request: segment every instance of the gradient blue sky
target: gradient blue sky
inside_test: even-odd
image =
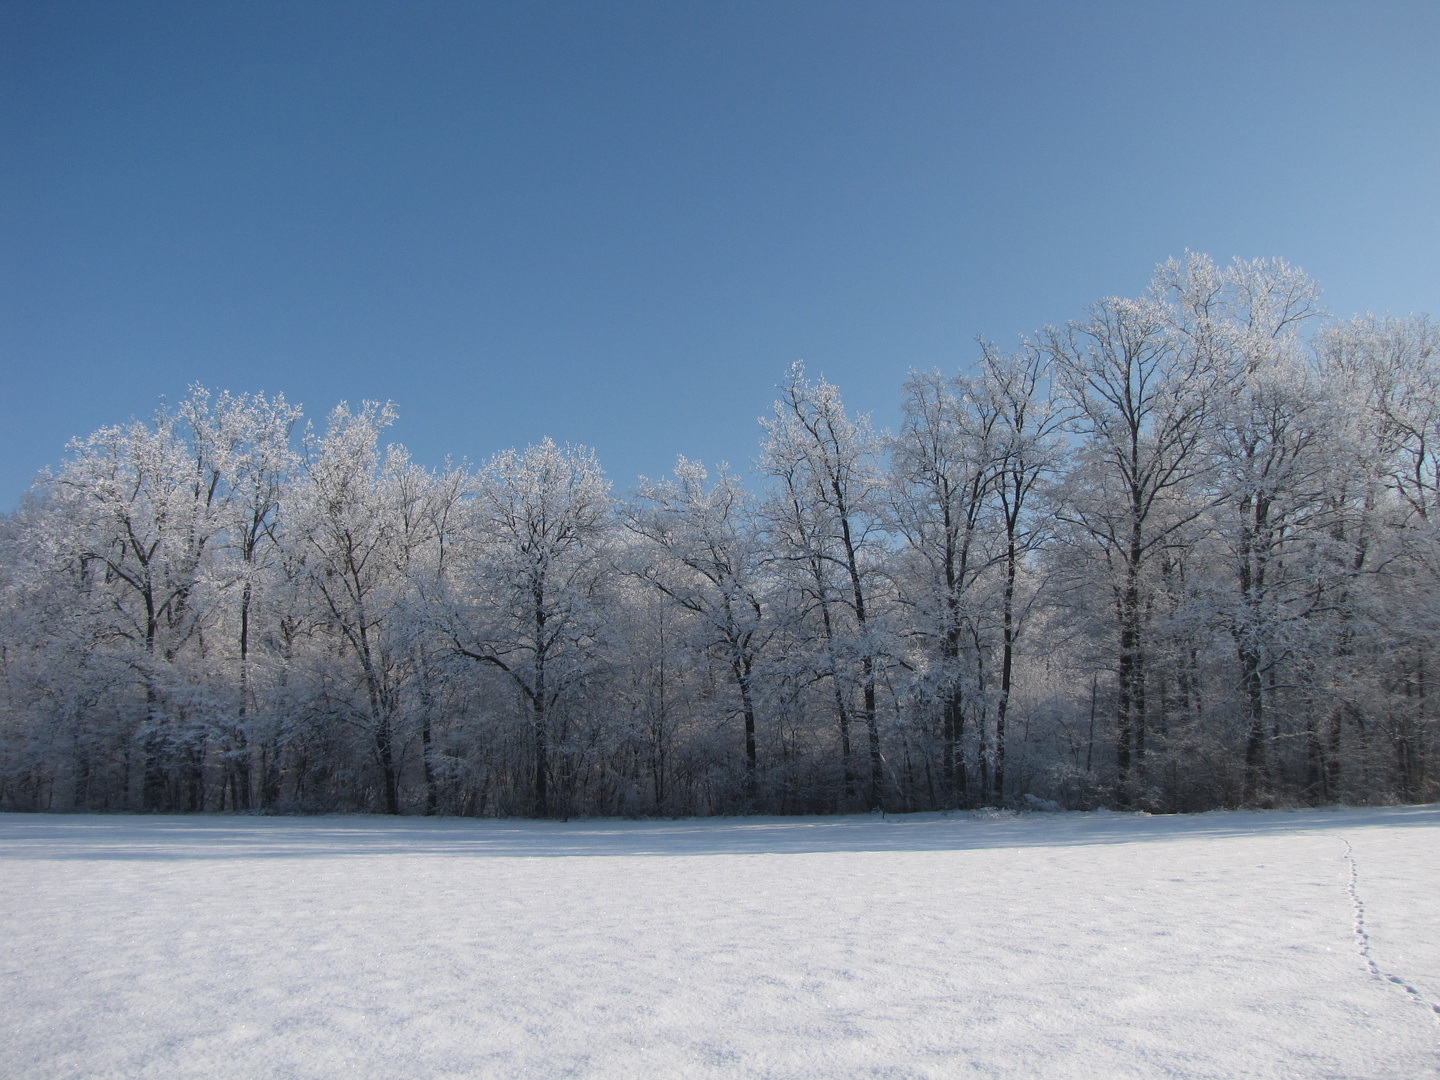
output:
[[[12,506],[35,472],[62,459],[66,440],[182,397],[188,384],[283,393],[319,422],[338,399],[394,399],[401,417],[394,434],[427,466],[550,437],[594,446],[619,490],[671,467],[676,453],[748,468],[776,382],[795,358],[839,383],[850,407],[893,424],[906,369],[968,365],[976,333],[1001,341],[1076,316],[1098,296],[1142,291],[1156,262],[1191,247],[1221,258],[1281,255],[1318,278],[1331,311],[1440,312],[1440,4],[422,3],[4,3],[0,27],[0,506]]]

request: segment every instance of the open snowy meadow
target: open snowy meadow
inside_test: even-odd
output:
[[[1420,1077],[1440,1072],[1440,807],[1153,817],[1101,813],[555,823],[450,819],[0,816],[0,1075],[7,1077],[1285,1077]]]

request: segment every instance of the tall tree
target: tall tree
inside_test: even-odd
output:
[[[396,646],[409,652],[415,685],[424,787],[424,814],[433,815],[438,807],[435,744],[437,700],[449,673],[448,651],[442,616],[452,560],[462,539],[466,500],[470,497],[471,479],[464,468],[447,461],[442,471],[430,472],[399,456],[387,464],[384,482],[388,503],[395,508],[397,522],[396,569],[404,585],[401,625],[405,629]]]
[[[1333,629],[1337,672],[1350,669],[1344,685],[1344,708],[1331,712],[1324,792],[1331,798],[1342,795],[1340,750],[1346,717],[1363,740],[1368,726],[1379,726],[1391,738],[1398,793],[1410,799],[1429,789],[1426,748],[1438,724],[1432,708],[1433,651],[1440,632],[1433,599],[1440,580],[1440,525],[1436,514],[1440,454],[1440,330],[1428,317],[1392,318],[1371,315],[1324,328],[1317,341],[1318,358],[1332,394],[1345,404],[1335,423],[1351,446],[1348,462],[1342,455],[1325,489],[1333,520],[1329,530],[1335,549],[1331,594],[1339,616]]]
[[[197,387],[179,412],[160,408],[151,426],[137,420],[124,427],[106,428],[71,444],[72,456],[54,481],[57,488],[80,505],[79,564],[83,573],[94,574],[113,599],[110,633],[130,651],[129,663],[142,681],[145,705],[141,734],[143,756],[141,802],[145,808],[203,808],[204,793],[198,774],[204,754],[204,734],[173,696],[181,677],[177,666],[187,648],[202,647],[202,623],[213,611],[213,583],[207,573],[223,522],[218,512],[223,465],[196,418],[209,415],[209,393]]]
[[[1101,557],[1114,571],[1109,584],[1117,634],[1116,768],[1115,802],[1124,807],[1134,803],[1136,781],[1144,778],[1146,726],[1146,572],[1155,557],[1209,507],[1193,488],[1207,465],[1201,449],[1205,415],[1226,373],[1210,350],[1177,339],[1170,310],[1154,295],[1138,299],[1110,298],[1093,305],[1087,318],[1045,333],[1044,343],[1075,416],[1075,430],[1084,440],[1068,478],[1069,497],[1061,516],[1095,544]]]
[[[783,558],[806,568],[815,588],[815,602],[821,615],[842,733],[846,770],[849,776],[847,707],[840,669],[844,652],[853,657],[862,700],[861,715],[869,742],[870,776],[866,804],[871,810],[881,807],[884,774],[877,709],[876,676],[877,645],[869,584],[882,563],[880,537],[882,483],[876,460],[879,444],[864,415],[852,421],[846,414],[837,388],[823,379],[807,381],[802,363],[793,365],[766,428],[761,466],[783,485],[772,504],[776,538],[783,545]],[[834,622],[839,611],[848,612],[851,633],[843,635]],[[843,586],[835,591],[829,581],[836,571],[842,576]]]
[[[257,595],[279,543],[277,533],[282,496],[300,461],[290,439],[302,412],[279,395],[272,399],[257,395],[221,393],[211,413],[195,412],[190,421],[202,442],[214,447],[221,464],[226,497],[221,510],[228,559],[222,575],[222,586],[238,594],[237,656],[239,683],[235,724],[222,726],[231,746],[226,760],[233,805],[242,810],[251,808],[251,724],[254,701],[252,678],[252,626]]]
[[[480,473],[468,529],[469,559],[453,568],[451,640],[459,654],[505,673],[526,702],[533,746],[534,790],[533,813],[542,817],[551,813],[550,782],[553,713],[558,700],[581,681],[595,661],[601,626],[601,589],[607,574],[605,544],[609,519],[608,484],[592,451],[582,447],[559,447],[547,438],[541,444],[497,454]]]
[[[971,795],[964,750],[967,684],[979,691],[978,674],[983,657],[978,653],[966,664],[967,643],[980,642],[976,625],[982,603],[973,596],[979,578],[996,563],[993,512],[989,498],[999,475],[1001,415],[995,403],[971,379],[913,372],[902,389],[903,422],[899,433],[890,442],[890,511],[893,527],[906,541],[904,562],[910,570],[898,574],[900,599],[914,612],[916,629],[938,660],[928,680],[941,707],[941,774],[947,805],[967,802]],[[979,766],[987,781],[984,739],[980,731]],[[988,794],[988,783],[982,782],[981,799]]]
[[[744,726],[747,797],[753,801],[756,791],[757,750],[755,666],[766,639],[761,600],[761,552],[754,529],[754,506],[737,479],[723,464],[714,483],[706,488],[707,473],[702,465],[679,457],[672,480],[650,481],[642,479],[634,502],[622,508],[621,519],[626,528],[644,540],[630,571],[665,596],[675,606],[696,616],[703,628],[700,648],[720,650],[733,680]]]
[[[1326,461],[1326,433],[1332,419],[1323,394],[1308,368],[1297,333],[1300,324],[1318,314],[1318,290],[1305,275],[1281,262],[1240,262],[1222,269],[1203,255],[1190,254],[1183,264],[1173,260],[1161,268],[1161,279],[1174,304],[1176,332],[1191,352],[1210,356],[1227,372],[1207,411],[1205,446],[1214,466],[1210,481],[1216,537],[1230,564],[1230,588],[1221,590],[1220,616],[1235,645],[1247,714],[1244,801],[1271,798],[1260,790],[1270,781],[1265,682],[1287,658],[1286,634],[1303,620],[1304,595],[1295,591],[1295,575],[1306,576],[1298,546],[1314,533]]]
[[[303,551],[304,581],[313,596],[319,598],[322,622],[357,668],[359,700],[344,700],[342,716],[364,732],[380,775],[383,810],[391,815],[400,813],[398,744],[402,686],[410,673],[411,656],[405,644],[405,584],[399,570],[404,534],[390,479],[409,464],[402,448],[392,448],[383,461],[379,450],[379,434],[395,420],[392,405],[366,401],[354,413],[343,403],[331,412],[324,437],[309,439],[307,461],[297,498],[296,521],[291,541]]]
[[[1003,532],[1004,581],[1000,601],[1001,642],[1000,687],[996,708],[993,781],[995,802],[1005,802],[1007,726],[1011,703],[1017,647],[1035,592],[1023,600],[1019,594],[1022,563],[1047,540],[1051,530],[1035,506],[1039,487],[1056,473],[1065,458],[1061,432],[1068,417],[1052,396],[1047,357],[1039,346],[1029,342],[1017,353],[1003,354],[982,340],[982,374],[978,390],[986,402],[983,412],[995,415],[995,474],[993,486]]]

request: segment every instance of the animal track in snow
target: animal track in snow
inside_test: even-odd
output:
[[[1371,951],[1369,937],[1365,922],[1365,906],[1358,893],[1358,868],[1351,845],[1347,839],[1339,837],[1345,848],[1344,857],[1350,869],[1348,888],[1355,915],[1354,930],[1361,954],[1371,972],[1377,979],[1400,986],[1418,1004],[1432,1013],[1436,1021],[1440,1024],[1440,1005],[1430,1003],[1423,993],[1400,976],[1383,971],[1376,962]]]

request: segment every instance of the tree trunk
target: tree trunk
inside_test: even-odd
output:
[[[1239,650],[1246,694],[1248,715],[1248,731],[1245,756],[1245,779],[1243,801],[1250,805],[1259,799],[1263,806],[1268,800],[1268,795],[1262,793],[1268,786],[1268,767],[1265,743],[1263,685],[1260,668],[1261,660],[1255,650],[1243,647]]]
[[[1140,539],[1138,528],[1132,537],[1131,548],[1126,566],[1126,580],[1120,604],[1121,637],[1118,676],[1116,749],[1117,775],[1115,802],[1120,809],[1133,805],[1137,775],[1143,770],[1144,744],[1144,678],[1143,645],[1139,589]]]
[[[1012,682],[1015,639],[1014,620],[1014,597],[1017,572],[1017,552],[1013,530],[1007,541],[1007,575],[1002,604],[1002,645],[1001,690],[997,706],[994,783],[994,797],[997,804],[1004,806],[1006,738],[1006,725]]]
[[[751,689],[751,668],[752,662],[748,657],[742,658],[737,656],[732,662],[732,673],[735,679],[741,700],[745,729],[746,771],[746,796],[753,801],[756,791],[757,751],[755,713]]]
[[[384,793],[385,813],[391,815],[399,815],[398,788],[394,765],[393,750],[393,734],[388,719],[377,725],[375,736],[375,744],[382,771]]]
[[[543,712],[538,706],[533,712],[533,725],[535,765],[534,786],[535,792],[534,817],[543,818],[548,815],[547,775],[548,771],[548,746],[546,728]]]

